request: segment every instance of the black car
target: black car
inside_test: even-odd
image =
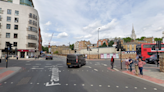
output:
[[[45,60],[49,59],[53,60],[53,56],[51,54],[47,54],[45,58],[47,59]]]
[[[148,63],[152,63],[157,64],[157,54],[153,54],[155,55],[151,55],[150,58],[146,58],[145,62]]]
[[[79,67],[79,69],[82,65],[86,65],[86,63],[85,56],[82,54],[68,54],[67,57],[66,62],[66,66],[67,64],[68,68],[75,66],[75,67]]]

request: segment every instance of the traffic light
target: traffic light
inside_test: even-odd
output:
[[[115,48],[117,49],[118,52],[120,48],[121,50],[121,42],[119,41],[117,41],[117,44]]]
[[[121,46],[121,51],[125,51],[126,50],[122,47],[124,46]]]
[[[76,49],[75,52],[76,54]]]

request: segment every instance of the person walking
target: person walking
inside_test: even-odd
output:
[[[140,59],[142,58],[139,58],[138,66],[140,71],[140,73],[143,77],[143,65],[147,64]]]
[[[129,64],[129,59],[127,57],[125,60],[126,69],[128,72]]]
[[[134,62],[135,68],[135,74],[138,75],[139,71],[138,62],[137,57]]]
[[[129,58],[129,62],[130,72],[132,72],[132,66],[133,62],[130,56]]]
[[[112,55],[111,62],[111,69],[113,69],[114,61],[114,59]]]

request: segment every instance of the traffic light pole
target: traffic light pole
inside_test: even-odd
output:
[[[6,69],[8,66],[8,49],[7,47],[7,52],[6,63]]]
[[[122,53],[120,49],[120,59],[121,69],[122,71]]]

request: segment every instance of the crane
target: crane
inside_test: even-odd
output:
[[[50,39],[48,49],[50,54],[51,50],[50,47],[50,43],[52,39],[54,33],[52,33],[52,35]]]

